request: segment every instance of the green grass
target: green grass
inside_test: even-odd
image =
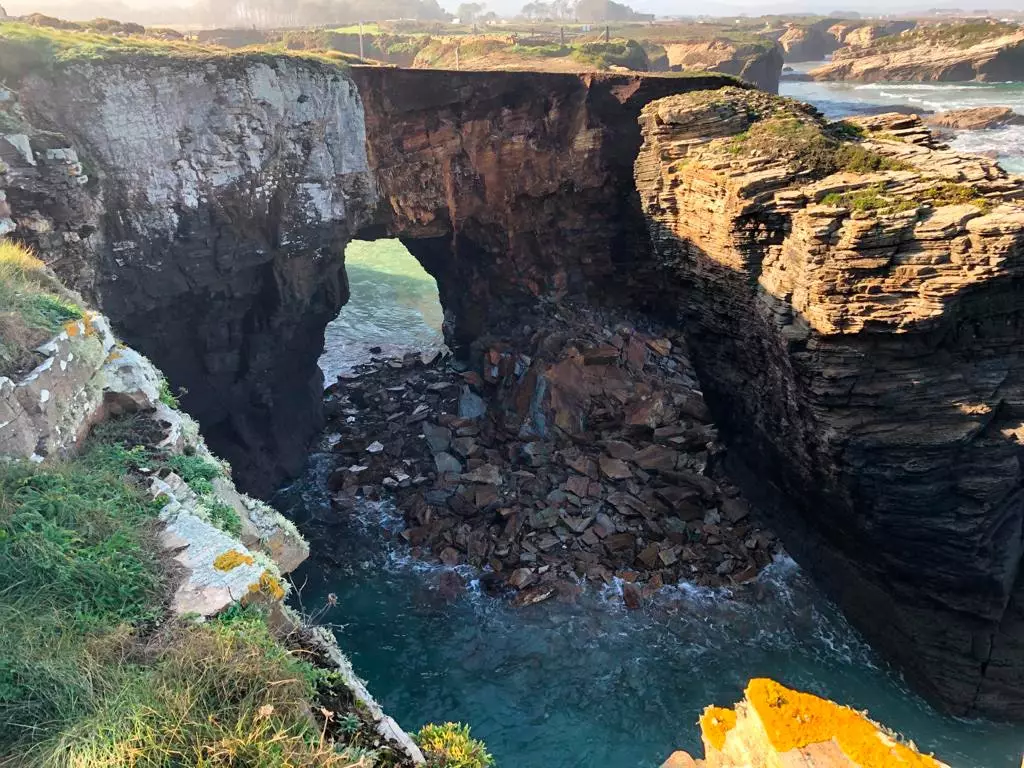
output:
[[[892,212],[899,212],[918,208],[920,203],[906,199],[894,199],[890,196],[885,195],[884,187],[880,185],[873,185],[864,189],[842,193],[830,193],[821,200],[821,204],[834,207],[842,207],[861,212],[885,210]]]
[[[78,29],[60,29],[17,22],[0,22],[0,77],[17,80],[29,72],[49,70],[61,64],[85,61],[160,59],[187,61],[215,58],[241,60],[270,56],[294,56],[342,67],[359,59],[336,51],[305,50],[291,51],[281,42],[269,45],[232,49],[186,41],[139,35],[116,35]]]
[[[854,126],[843,123],[827,126],[808,116],[797,116],[784,110],[757,121],[745,132],[731,138],[725,144],[726,152],[736,156],[748,156],[754,153],[782,156],[815,176],[822,177],[841,171],[867,173],[890,170],[906,170],[910,166],[865,148],[850,139],[858,135]]]
[[[194,766],[368,768],[369,727],[346,719],[343,729],[311,703],[330,693],[331,706],[344,706],[336,673],[321,670],[286,649],[271,633],[265,612],[256,607],[231,609],[222,617],[201,625],[166,616],[167,579],[155,541],[156,507],[135,483],[129,467],[155,435],[136,418],[112,425],[91,438],[80,458],[58,464],[0,463],[0,708],[0,764],[31,768],[102,766],[106,768],[172,768]]]
[[[649,67],[648,57],[642,46],[636,40],[629,39],[625,40],[613,40],[609,42],[596,42],[582,43],[574,47],[571,55],[576,60],[603,70],[608,69],[612,66],[618,66],[637,71],[647,71]]]
[[[922,194],[913,198],[903,196],[896,198],[887,194],[883,185],[875,185],[859,190],[843,193],[829,193],[820,202],[825,205],[849,208],[856,211],[870,211],[885,210],[890,213],[916,209],[926,203],[934,207],[969,204],[978,207],[984,214],[991,210],[992,202],[980,195],[974,187],[943,181]]]
[[[969,185],[943,182],[928,190],[923,196],[923,200],[935,206],[971,204],[977,207],[984,213],[990,212],[993,206],[992,201],[981,195],[975,187]]]
[[[139,427],[150,422],[145,416],[131,415],[106,422],[95,429],[96,445],[87,459],[95,466],[122,475],[149,473],[163,474],[173,471],[196,493],[209,522],[235,537],[242,533],[242,522],[237,512],[214,495],[213,480],[225,475],[223,467],[198,454],[169,454],[151,447],[147,434],[138,434]]]
[[[0,241],[0,375],[13,376],[32,368],[37,363],[37,355],[32,351],[58,332],[65,323],[82,317],[82,311],[46,270],[45,266],[26,248],[10,241]]]
[[[160,601],[161,576],[150,546],[150,527],[156,508],[118,473],[92,463],[88,454],[80,460],[45,468],[14,463],[0,464],[0,618],[0,746],[0,756],[35,739],[38,728],[54,729],[74,719],[94,693],[95,669],[85,657],[92,649],[103,647],[126,627],[137,626],[153,619]]]

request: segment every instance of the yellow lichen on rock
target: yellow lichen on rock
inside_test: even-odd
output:
[[[242,565],[253,565],[255,561],[252,556],[238,551],[239,550],[232,549],[223,553],[215,558],[213,564],[216,569],[224,572],[228,572]]]
[[[943,763],[899,743],[859,712],[813,695],[791,690],[772,680],[762,678],[751,680],[746,690],[747,700],[759,718],[772,747],[781,753],[834,739],[851,762],[863,768],[939,768]]]
[[[709,705],[705,710],[700,719],[700,725],[703,736],[715,749],[722,750],[728,733],[736,725],[737,716],[734,710]]]

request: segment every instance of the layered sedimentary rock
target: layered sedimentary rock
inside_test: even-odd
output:
[[[818,80],[851,80],[867,82],[883,82],[976,81],[997,82],[1019,79],[1024,65],[1024,33],[1012,32],[991,37],[975,44],[964,44],[954,39],[933,39],[924,35],[866,41],[867,45],[851,46],[837,50],[831,61],[811,71],[810,76]]]
[[[724,86],[730,80],[717,76],[682,78],[629,75],[583,75],[513,72],[442,72],[359,67],[352,71],[366,105],[367,146],[381,196],[377,231],[399,237],[435,278],[450,326],[448,336],[455,347],[463,347],[487,329],[498,328],[541,299],[588,295],[600,299],[624,295],[650,261],[650,247],[632,176],[632,165],[641,141],[637,119],[643,104],[670,94]]]
[[[10,137],[3,143],[6,195],[18,236],[40,247],[63,277],[100,303],[122,336],[151,355],[176,386],[188,390],[183,402],[203,423],[208,438],[236,467],[243,486],[262,494],[302,466],[305,444],[320,424],[318,357],[324,327],[347,298],[342,252],[351,233],[369,221],[376,197],[366,158],[362,103],[352,81],[334,67],[290,58],[163,59],[68,64],[55,75],[26,77],[19,87],[17,114],[37,130],[23,134],[26,152],[14,152]],[[86,161],[89,173],[68,176],[67,150]]]
[[[630,167],[641,140],[636,119],[645,102],[665,95],[726,84],[727,77],[672,78],[524,73],[459,73],[366,68],[352,72],[301,57],[240,56],[186,58],[158,57],[70,63],[28,76],[0,104],[11,132],[1,141],[0,228],[40,248],[64,279],[98,301],[121,335],[155,359],[203,425],[208,441],[233,464],[242,487],[263,495],[301,468],[309,440],[321,424],[321,379],[317,365],[325,326],[348,298],[341,254],[354,234],[401,236],[437,279],[456,339],[466,341],[543,297],[604,292],[616,270],[630,274],[629,261],[644,261],[650,252]]]
[[[1009,107],[999,106],[992,106],[949,110],[926,117],[926,122],[931,126],[961,130],[981,130],[1021,124],[1024,118]]]
[[[778,92],[783,60],[782,48],[769,42],[762,44],[744,44],[723,40],[712,40],[705,42],[669,42],[664,45],[670,68],[686,71],[699,70],[728,74],[740,77],[760,89],[774,93]]]
[[[1024,211],[1009,199],[1021,194],[1020,184],[989,162],[877,135],[848,148],[819,123],[818,116],[789,104],[751,103],[751,94],[720,92],[712,96],[675,97],[650,105],[643,113],[645,143],[637,162],[637,180],[659,256],[678,284],[663,299],[684,321],[709,406],[756,479],[748,486],[781,506],[776,524],[788,546],[840,602],[849,617],[923,689],[958,712],[1024,716],[1024,585],[1021,580],[1022,534],[1021,408],[1024,391],[1021,338]]]
[[[912,745],[903,744],[883,726],[870,720],[866,715],[817,696],[789,689],[772,680],[760,678],[751,680],[744,692],[746,697],[732,709],[709,706],[701,716],[700,725],[705,757],[698,761],[686,752],[675,752],[660,768],[744,768],[748,766],[813,766],[817,768],[948,768],[945,764],[930,756],[920,754]]]

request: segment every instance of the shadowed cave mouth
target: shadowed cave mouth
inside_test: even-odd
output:
[[[398,239],[374,240],[354,240],[347,245],[345,255],[349,300],[325,330],[325,348],[319,362],[328,386],[340,375],[352,373],[355,367],[377,358],[400,358],[411,353],[431,353],[444,345],[442,333],[443,313],[435,280]]]

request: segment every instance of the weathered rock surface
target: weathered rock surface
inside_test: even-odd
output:
[[[730,137],[749,128],[748,95],[719,91],[713,100],[677,96],[648,106],[643,115],[645,142],[635,170],[659,256],[677,284],[670,286],[711,411],[764,494],[781,505],[775,522],[788,548],[812,570],[874,644],[900,663],[913,683],[957,712],[1024,717],[1024,610],[1020,412],[1024,390],[1021,348],[1024,209],[1009,200],[1020,194],[1020,183],[984,160],[872,135],[860,149],[899,161],[896,168],[872,173],[816,174],[797,144],[789,152],[739,145]],[[817,126],[814,114],[760,103],[762,117]]]
[[[1018,115],[1011,107],[991,106],[951,110],[934,114],[926,118],[925,122],[936,127],[960,130],[981,130],[1019,124],[1024,121],[1024,116]]]
[[[898,34],[915,26],[915,21],[892,21],[884,23],[866,23],[858,21],[841,21],[837,22],[833,19],[823,19],[810,24],[790,23],[779,38],[779,42],[783,49],[785,62],[806,62],[819,61],[843,47],[860,48],[869,46],[881,37]]]
[[[852,80],[866,82],[929,82],[934,81],[953,82],[973,80],[995,82],[1019,79],[1024,63],[1024,31],[993,37],[973,45],[964,46],[926,39],[916,42],[909,37],[906,44],[888,44],[889,37],[880,45],[854,46],[840,49],[835,52],[831,61],[811,71],[809,75],[818,80]]]
[[[685,752],[675,752],[661,768],[745,768],[750,765],[819,768],[949,768],[932,756],[923,755],[864,714],[813,695],[789,689],[771,680],[761,678],[750,681],[745,691],[745,698],[732,709],[710,706],[701,714],[700,725],[705,757],[698,761]]]
[[[349,74],[324,63],[281,56],[241,56],[190,60],[159,58],[67,64],[53,74],[28,76],[0,105],[17,132],[0,141],[0,228],[37,246],[64,279],[98,302],[127,341],[152,357],[168,377],[218,453],[230,459],[242,487],[264,496],[302,467],[308,442],[322,423],[319,358],[325,326],[348,298],[341,253],[352,235],[399,234],[438,280],[455,338],[466,341],[540,298],[622,287],[611,276],[625,257],[643,261],[651,254],[630,170],[640,139],[636,120],[643,103],[666,95],[725,84],[727,79],[508,73],[466,73],[365,69]]]
[[[29,155],[6,152],[4,184],[19,236],[38,245],[61,275],[99,303],[126,341],[148,353],[176,386],[186,388],[185,405],[200,419],[209,440],[234,463],[244,487],[267,494],[284,475],[299,471],[306,443],[321,423],[317,358],[322,346],[322,330],[347,298],[341,253],[350,234],[368,222],[377,198],[366,158],[362,103],[351,80],[333,66],[284,57],[225,58],[204,60],[144,59],[129,62],[75,63],[50,76],[29,75],[19,86],[17,113],[41,129],[31,136]],[[80,178],[58,184],[49,177],[69,178],[64,147],[87,158],[94,177],[84,186]]]
[[[399,238],[437,280],[451,346],[461,349],[486,330],[503,326],[540,299],[587,295],[602,300],[626,294],[630,277],[650,261],[650,247],[632,179],[632,165],[641,141],[636,119],[643,104],[670,94],[731,84],[721,76],[682,78],[652,76],[510,72],[446,72],[355,67],[352,71],[366,105],[368,154],[381,193],[380,227]]]
[[[782,48],[770,44],[740,44],[723,40],[713,40],[704,42],[672,42],[664,45],[670,68],[682,70],[701,70],[733,75],[741,78],[761,89],[773,93],[777,93],[783,64]]]

